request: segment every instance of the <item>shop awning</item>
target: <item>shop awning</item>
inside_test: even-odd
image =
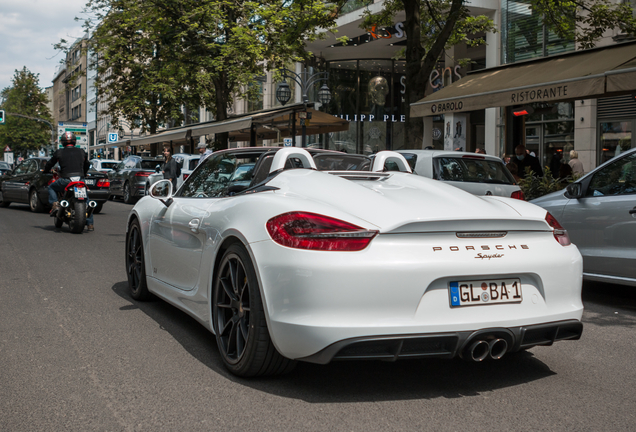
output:
[[[462,112],[494,107],[500,107],[541,102],[549,102],[604,97],[636,91],[636,42],[615,45],[543,58],[526,62],[479,70],[411,105],[411,117],[417,117]]]
[[[98,144],[90,148],[126,146],[138,146],[159,143],[171,143],[175,145],[186,144],[191,138],[196,140],[201,136],[228,132],[232,141],[250,141],[253,127],[256,134],[257,139],[276,139],[280,137],[287,137],[292,135],[292,125],[290,119],[292,113],[296,113],[296,136],[300,135],[302,130],[298,113],[305,110],[311,114],[311,119],[306,122],[306,133],[309,135],[349,130],[349,121],[307,107],[303,102],[282,107],[265,110],[222,121],[217,121],[188,125],[183,127],[169,130],[153,135],[130,139],[125,139],[112,143]]]

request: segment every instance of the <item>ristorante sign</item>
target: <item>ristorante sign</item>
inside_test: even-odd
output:
[[[579,80],[566,82],[479,93],[480,87],[471,85],[467,78],[462,79],[459,85],[443,89],[416,103],[411,105],[411,116],[415,117],[437,115],[448,113],[464,112],[494,107],[501,107],[542,102],[554,102],[587,98],[604,93],[604,77],[595,77]]]

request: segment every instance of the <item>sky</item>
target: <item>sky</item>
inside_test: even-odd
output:
[[[73,40],[83,35],[82,25],[83,21],[75,22],[74,17],[86,17],[81,13],[87,0],[0,0],[0,90],[12,85],[12,79],[15,74],[15,70],[21,70],[25,65],[33,74],[39,74],[39,83],[41,88],[52,86],[52,81],[56,69],[64,55],[54,49],[53,45],[62,39]]]

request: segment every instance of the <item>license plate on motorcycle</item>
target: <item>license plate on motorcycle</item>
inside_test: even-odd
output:
[[[84,183],[87,185],[93,185],[95,184],[95,180],[93,179],[85,179]]]
[[[87,197],[86,188],[82,187],[74,187],[74,190],[75,198],[82,199],[88,198]]]
[[[451,307],[476,306],[483,305],[509,303],[520,303],[522,300],[522,289],[520,279],[514,278],[509,279],[486,280],[451,282],[449,285],[449,291]]]

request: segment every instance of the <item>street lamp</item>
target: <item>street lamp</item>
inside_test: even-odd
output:
[[[280,69],[283,79],[290,78],[299,85],[302,91],[302,99],[305,104],[309,102],[307,93],[311,86],[318,82],[327,82],[329,77],[329,72],[318,72],[310,75],[306,68],[299,74],[285,68]],[[291,90],[287,82],[283,81],[279,85],[276,91],[276,99],[284,106],[291,98]],[[323,83],[318,92],[318,99],[324,105],[328,104],[331,100],[331,93],[326,83]],[[302,134],[302,147],[306,147],[306,118],[301,118]],[[292,114],[292,134],[295,138],[295,111]]]

